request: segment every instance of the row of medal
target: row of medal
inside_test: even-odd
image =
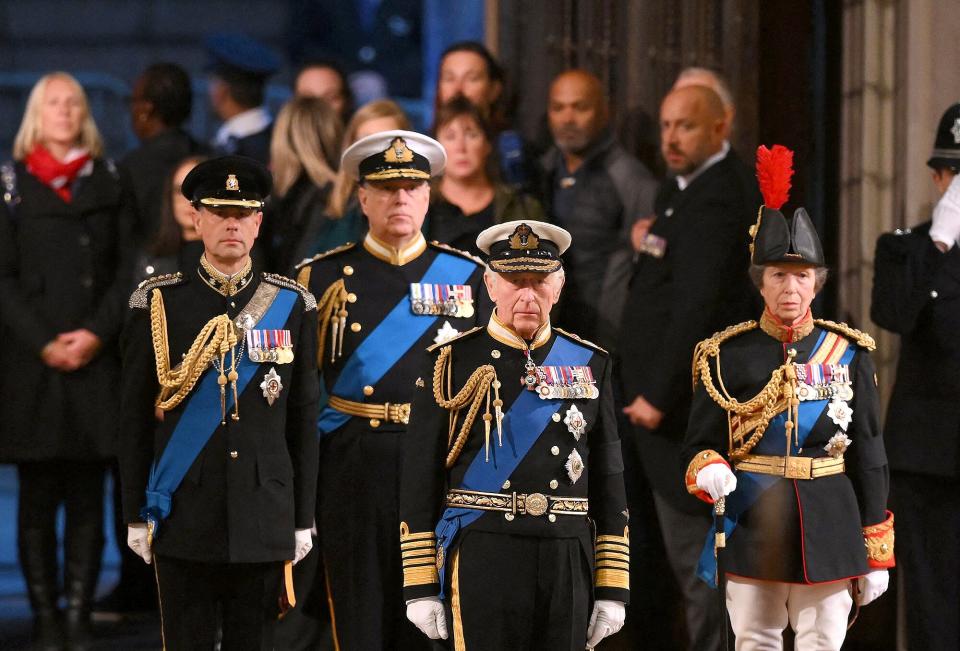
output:
[[[848,364],[794,364],[797,378],[797,398],[801,401],[830,400],[827,410],[827,416],[845,433],[852,421],[853,410],[847,402],[854,397]]]
[[[294,358],[291,331],[284,329],[271,329],[267,330],[257,329],[246,330],[246,346],[250,361],[257,363],[271,363],[284,364],[291,363]]]
[[[590,366],[538,366],[529,358],[525,367],[525,374],[521,381],[527,390],[536,391],[541,399],[595,399],[600,396]]]
[[[439,316],[470,318],[475,314],[472,295],[472,287],[468,285],[455,285],[424,283],[410,283],[410,292],[411,310],[416,315]]]

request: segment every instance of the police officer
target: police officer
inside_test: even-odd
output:
[[[123,338],[124,371],[120,452],[124,515],[129,524],[128,545],[155,567],[161,603],[161,626],[166,649],[214,649],[219,619],[223,649],[271,649],[278,597],[292,603],[294,595],[284,588],[285,561],[297,561],[310,550],[316,485],[317,451],[315,427],[319,389],[315,371],[315,301],[307,290],[285,277],[255,273],[250,253],[262,219],[261,206],[271,187],[269,171],[255,161],[240,157],[222,157],[199,164],[185,179],[181,190],[199,211],[194,224],[204,243],[204,252],[191,271],[146,279],[130,298],[131,313]]]
[[[402,444],[409,436],[407,427],[420,358],[428,345],[448,339],[475,325],[481,288],[482,263],[468,254],[434,242],[427,244],[421,232],[430,194],[429,178],[442,172],[447,157],[441,145],[429,137],[406,131],[388,131],[363,138],[343,153],[341,167],[359,181],[358,198],[370,230],[360,245],[348,244],[301,263],[298,279],[319,297],[317,362],[330,398],[318,421],[321,440],[318,524],[329,585],[329,598],[336,642],[342,650],[418,649],[428,644],[402,616],[397,494]],[[321,576],[314,585],[324,587]]]
[[[928,165],[940,197],[928,222],[882,235],[877,241],[871,316],[878,325],[900,335],[901,343],[896,377],[885,422],[885,437],[891,465],[891,499],[898,512],[898,553],[906,603],[907,640],[911,649],[960,649],[960,621],[952,613],[960,612],[960,588],[955,580],[955,564],[960,555],[960,507],[954,498],[960,488],[960,458],[956,453],[960,432],[960,349],[957,345],[957,334],[960,330],[960,252],[957,245],[960,223],[960,104],[953,104],[942,116]]]
[[[731,326],[699,344],[694,355],[693,378],[696,386],[684,448],[687,490],[710,503],[725,498],[725,513],[721,521],[727,546],[719,552],[722,566],[719,578],[714,555],[714,531],[707,535],[697,573],[706,582],[726,581],[726,603],[738,650],[782,648],[782,631],[788,623],[796,633],[796,648],[839,649],[845,636],[852,604],[865,605],[886,591],[889,567],[893,567],[893,516],[886,508],[888,470],[879,421],[875,371],[869,352],[875,346],[871,337],[845,325],[813,318],[809,306],[826,279],[826,265],[819,239],[805,210],[799,207],[790,221],[779,211],[789,187],[791,153],[781,146],[758,150],[758,173],[765,202],[752,233],[750,276],[766,304],[760,319]]]
[[[629,589],[629,537],[621,455],[610,381],[610,362],[605,350],[552,326],[548,317],[565,281],[560,257],[572,240],[566,230],[549,224],[514,221],[488,228],[478,236],[477,247],[489,256],[485,284],[497,308],[487,323],[448,342],[432,346],[417,379],[409,438],[405,449],[401,489],[400,539],[408,617],[430,638],[453,638],[453,649],[556,650],[591,648],[622,626]]]

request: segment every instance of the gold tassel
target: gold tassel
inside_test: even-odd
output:
[[[220,370],[218,378],[218,382],[220,394],[221,412],[221,425],[226,425],[226,394],[225,389],[227,382],[227,378],[224,373],[225,353],[221,353],[220,358]]]
[[[231,347],[231,369],[228,378],[231,384],[234,403],[234,412],[231,417],[235,421],[239,421],[239,406],[237,385],[238,375],[236,368],[236,358],[235,347]]]
[[[339,320],[335,314],[330,320],[332,328],[332,334],[330,343],[331,347],[330,356],[330,364],[334,363],[336,359]]]
[[[495,409],[498,447],[502,447],[502,420],[503,416],[502,409],[503,402],[500,398],[499,394],[500,382],[498,379],[494,379],[492,383],[495,398],[493,404]]]
[[[486,394],[486,403],[485,412],[483,416],[485,435],[485,462],[489,462],[489,448],[491,428],[491,423],[492,417],[490,413],[490,392],[488,387]]]
[[[337,348],[337,356],[338,358],[342,356],[343,341],[346,328],[346,320],[348,313],[346,309],[341,308],[338,313],[339,317],[339,336]]]

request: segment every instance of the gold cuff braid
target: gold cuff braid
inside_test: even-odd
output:
[[[894,558],[894,518],[893,513],[887,511],[888,517],[883,522],[863,528],[864,541],[867,553],[868,563],[872,568],[886,568],[893,567],[895,563]]]
[[[598,588],[605,587],[629,590],[629,527],[624,527],[624,536],[608,535],[597,536],[595,547],[595,569],[594,585]]]
[[[698,473],[706,466],[715,463],[726,463],[725,459],[717,452],[713,450],[704,450],[696,455],[689,463],[685,475],[685,482],[689,493],[694,494],[700,491],[696,484],[696,478]]]
[[[411,533],[406,522],[400,522],[400,536],[402,561],[404,581],[404,587],[408,587],[435,583],[439,583],[439,576],[435,534],[431,531]]]

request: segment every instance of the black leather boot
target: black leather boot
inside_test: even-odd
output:
[[[93,644],[93,639],[90,615],[96,583],[99,573],[103,545],[102,520],[92,524],[88,522],[71,523],[68,516],[67,529],[65,539],[65,580],[64,589],[66,597],[65,626],[67,651],[89,651]]]
[[[18,536],[18,542],[20,563],[27,586],[29,599],[34,616],[33,637],[33,648],[37,651],[61,651],[63,644],[62,626],[58,606],[57,561],[55,532],[34,528],[20,529]]]

